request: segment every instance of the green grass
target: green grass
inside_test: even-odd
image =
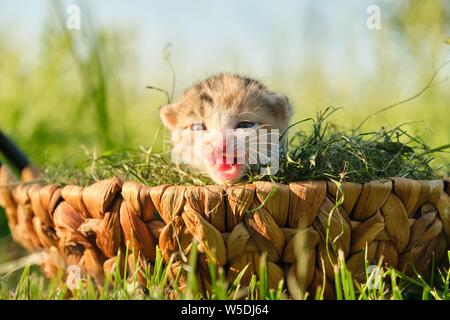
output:
[[[210,292],[200,292],[195,274],[196,268],[196,250],[192,250],[188,261],[183,268],[182,272],[187,278],[184,287],[180,281],[181,277],[171,278],[168,271],[172,263],[164,263],[161,252],[157,248],[157,256],[153,268],[137,269],[131,274],[125,270],[123,277],[117,267],[112,274],[107,274],[103,284],[98,284],[92,279],[88,278],[82,279],[77,289],[69,290],[64,282],[62,273],[49,280],[40,274],[38,269],[28,266],[0,278],[0,299],[41,300],[79,299],[88,300],[127,300],[188,299],[230,300],[234,299],[257,300],[272,300],[291,299],[282,281],[276,289],[268,288],[266,263],[263,255],[258,274],[253,276],[248,286],[241,285],[239,281],[246,269],[241,272],[232,284],[227,282],[224,269],[209,263],[210,278],[214,281]],[[450,271],[432,267],[431,277],[426,281],[419,276],[410,277],[392,268],[382,269],[376,269],[371,273],[366,273],[366,280],[362,283],[355,282],[341,255],[339,261],[335,266],[334,293],[337,300],[403,300],[407,299],[422,300],[450,300]],[[303,298],[320,300],[324,299],[323,291],[318,290],[315,296],[307,295]],[[144,284],[137,281],[138,273],[143,274]],[[10,279],[19,277],[16,285],[10,286]],[[450,251],[447,256],[450,262]]]

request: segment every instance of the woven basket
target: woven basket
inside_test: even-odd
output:
[[[155,262],[156,244],[160,247],[165,260],[175,257],[173,271],[180,267],[180,257],[189,254],[194,238],[198,243],[198,278],[204,291],[210,288],[207,260],[224,267],[230,280],[248,265],[242,280],[245,284],[258,269],[261,255],[266,254],[269,285],[275,287],[283,278],[292,297],[301,297],[306,292],[313,294],[318,287],[325,285],[325,297],[333,298],[333,265],[336,261],[337,251],[341,251],[354,278],[363,280],[365,276],[365,255],[369,263],[376,264],[380,261],[408,274],[418,272],[425,276],[432,260],[438,265],[450,244],[450,180],[419,181],[400,178],[364,183],[343,183],[339,190],[334,182],[314,181],[296,182],[286,185],[267,182],[229,186],[168,186],[149,187],[130,181],[122,182],[115,178],[97,182],[87,187],[47,185],[17,182],[9,170],[4,166],[0,168],[0,204],[5,210],[13,238],[29,251],[44,251],[46,256],[41,268],[47,276],[53,276],[59,268],[66,270],[69,265],[78,265],[83,272],[101,283],[105,275],[115,268],[118,252],[133,252],[138,255],[137,265],[142,267]],[[135,270],[137,266],[121,255],[120,267],[126,262]],[[24,172],[22,178],[33,177],[30,173]]]

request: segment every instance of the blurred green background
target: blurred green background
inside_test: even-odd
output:
[[[296,109],[295,120],[303,119],[328,106],[343,107],[332,119],[341,125],[350,128],[357,126],[364,117],[383,107],[417,94],[425,85],[439,66],[448,58],[450,46],[444,43],[450,36],[450,0],[409,1],[293,1],[194,1],[132,1],[14,1],[0,0],[0,129],[11,136],[38,165],[82,161],[86,149],[100,151],[123,147],[150,146],[160,126],[158,107],[167,101],[163,93],[146,89],[146,84],[172,91],[172,67],[175,72],[175,97],[186,86],[215,72],[224,71],[244,73],[262,80],[272,88],[289,95]],[[438,73],[434,86],[412,101],[371,119],[363,127],[368,130],[410,122],[409,130],[420,135],[433,147],[450,143],[450,81],[444,81],[450,73],[450,65]],[[68,5],[77,4],[81,10],[81,30],[67,29]],[[380,7],[381,29],[372,30],[365,25],[369,16],[366,10],[371,4]],[[161,150],[165,144],[163,130],[156,140],[156,147]],[[0,215],[0,233],[7,234],[4,216]]]

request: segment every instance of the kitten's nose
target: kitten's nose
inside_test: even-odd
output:
[[[212,162],[217,163],[224,163],[228,162],[233,163],[234,159],[234,154],[235,150],[233,136],[227,133],[226,128],[221,130],[217,130],[211,135],[212,157]],[[225,161],[226,157],[229,160]]]
[[[227,150],[227,146],[226,142],[221,144],[217,144],[213,147],[212,158],[212,162],[217,163],[229,163],[231,164],[235,162],[235,152],[234,148],[228,149]],[[230,146],[232,145],[227,145]]]

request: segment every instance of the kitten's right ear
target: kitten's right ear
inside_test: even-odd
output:
[[[160,108],[160,117],[163,123],[168,129],[172,130],[176,128],[177,120],[176,112],[177,106],[177,104],[173,104],[165,105]]]

